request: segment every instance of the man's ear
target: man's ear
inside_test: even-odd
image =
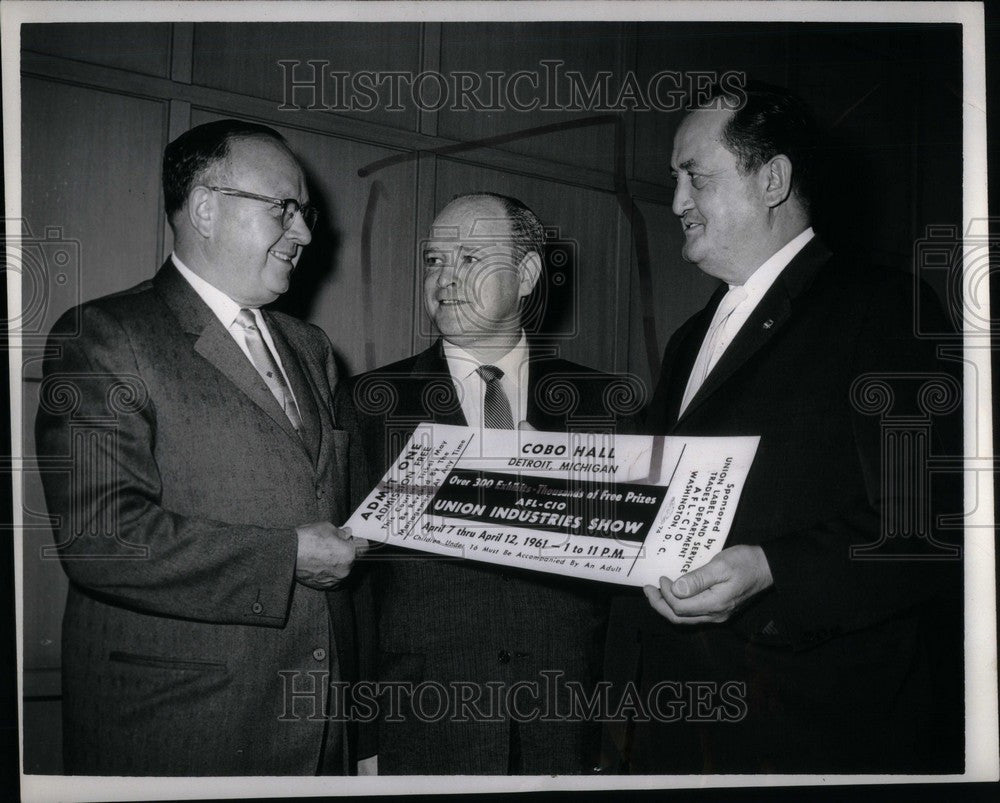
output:
[[[518,268],[520,281],[519,288],[519,297],[524,298],[530,294],[539,280],[541,273],[541,259],[538,253],[534,251],[529,251],[522,258]]]
[[[203,186],[196,186],[189,194],[186,206],[186,214],[191,226],[206,239],[212,235],[217,214],[217,202],[216,193]]]
[[[771,208],[779,206],[789,197],[792,187],[792,175],[793,169],[790,159],[782,153],[772,158],[769,162],[762,166],[764,184],[764,198],[767,205]]]

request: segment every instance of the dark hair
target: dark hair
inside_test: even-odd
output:
[[[489,198],[499,203],[505,213],[510,224],[515,258],[518,262],[529,252],[533,251],[538,254],[539,259],[544,262],[546,238],[544,228],[534,212],[518,199],[493,192],[480,191],[460,194],[452,197],[452,202],[459,200],[477,198]]]
[[[232,119],[227,119],[199,125],[180,135],[165,148],[163,160],[162,176],[165,211],[169,219],[182,208],[192,188],[198,184],[209,170],[228,157],[231,144],[236,139],[260,137],[270,139],[287,147],[285,140],[277,131],[263,125]]]
[[[783,154],[792,162],[792,189],[808,211],[812,201],[819,144],[819,134],[812,112],[805,102],[784,88],[758,82],[748,82],[741,91],[718,89],[712,94],[708,105],[712,107],[731,108],[735,109],[734,114],[722,129],[723,144],[737,157],[737,167],[745,175],[755,171],[776,155]]]

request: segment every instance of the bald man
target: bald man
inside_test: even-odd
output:
[[[379,681],[403,683],[410,691],[427,682],[443,684],[451,711],[432,722],[407,695],[382,701],[378,737],[380,774],[562,774],[588,772],[598,765],[600,725],[573,713],[565,682],[573,682],[589,694],[599,676],[607,605],[605,590],[596,584],[398,550],[374,562],[380,662],[377,671]],[[425,308],[441,337],[422,353],[349,380],[338,392],[337,416],[352,435],[352,485],[356,505],[376,485],[418,422],[505,428],[529,426],[552,431],[616,426],[618,414],[603,405],[614,378],[533,349],[521,325],[522,305],[542,276],[546,235],[536,216],[519,199],[488,193],[459,196],[438,213],[420,253]]]

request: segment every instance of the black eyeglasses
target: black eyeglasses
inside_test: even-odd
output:
[[[301,205],[297,200],[292,198],[282,199],[270,197],[226,187],[210,186],[209,189],[225,195],[261,201],[281,208],[282,212],[281,222],[284,230],[288,230],[291,226],[296,213],[301,213],[303,220],[310,231],[314,229],[319,215],[319,209],[309,204]]]

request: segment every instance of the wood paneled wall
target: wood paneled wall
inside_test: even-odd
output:
[[[905,267],[928,224],[961,224],[961,41],[958,26],[646,23],[428,23],[376,24],[53,24],[22,27],[23,215],[36,239],[66,240],[70,263],[25,282],[25,305],[37,308],[42,332],[71,304],[127,287],[152,275],[172,248],[159,190],[160,159],[166,142],[193,125],[226,115],[253,119],[279,128],[300,156],[324,216],[282,306],[326,330],[347,372],[362,371],[411,354],[433,336],[421,310],[416,252],[436,211],[459,191],[492,190],[521,197],[564,244],[567,259],[551,267],[545,300],[558,309],[550,330],[564,356],[608,371],[629,371],[648,383],[667,338],[710,294],[714,283],[679,259],[681,232],[670,209],[669,148],[680,113],[630,111],[611,116],[587,111],[476,112],[375,109],[366,113],[282,108],[285,75],[280,60],[323,60],[330,70],[538,71],[541,60],[558,60],[585,75],[634,72],[642,84],[658,70],[746,70],[752,77],[788,85],[813,102],[821,121],[834,132],[840,180],[823,187],[828,211],[821,230],[829,240],[879,264]],[[37,476],[25,477],[24,646],[27,772],[58,772],[59,626],[66,582],[57,562],[42,555],[51,538]],[[40,349],[36,345],[25,355],[24,454],[32,455]]]

